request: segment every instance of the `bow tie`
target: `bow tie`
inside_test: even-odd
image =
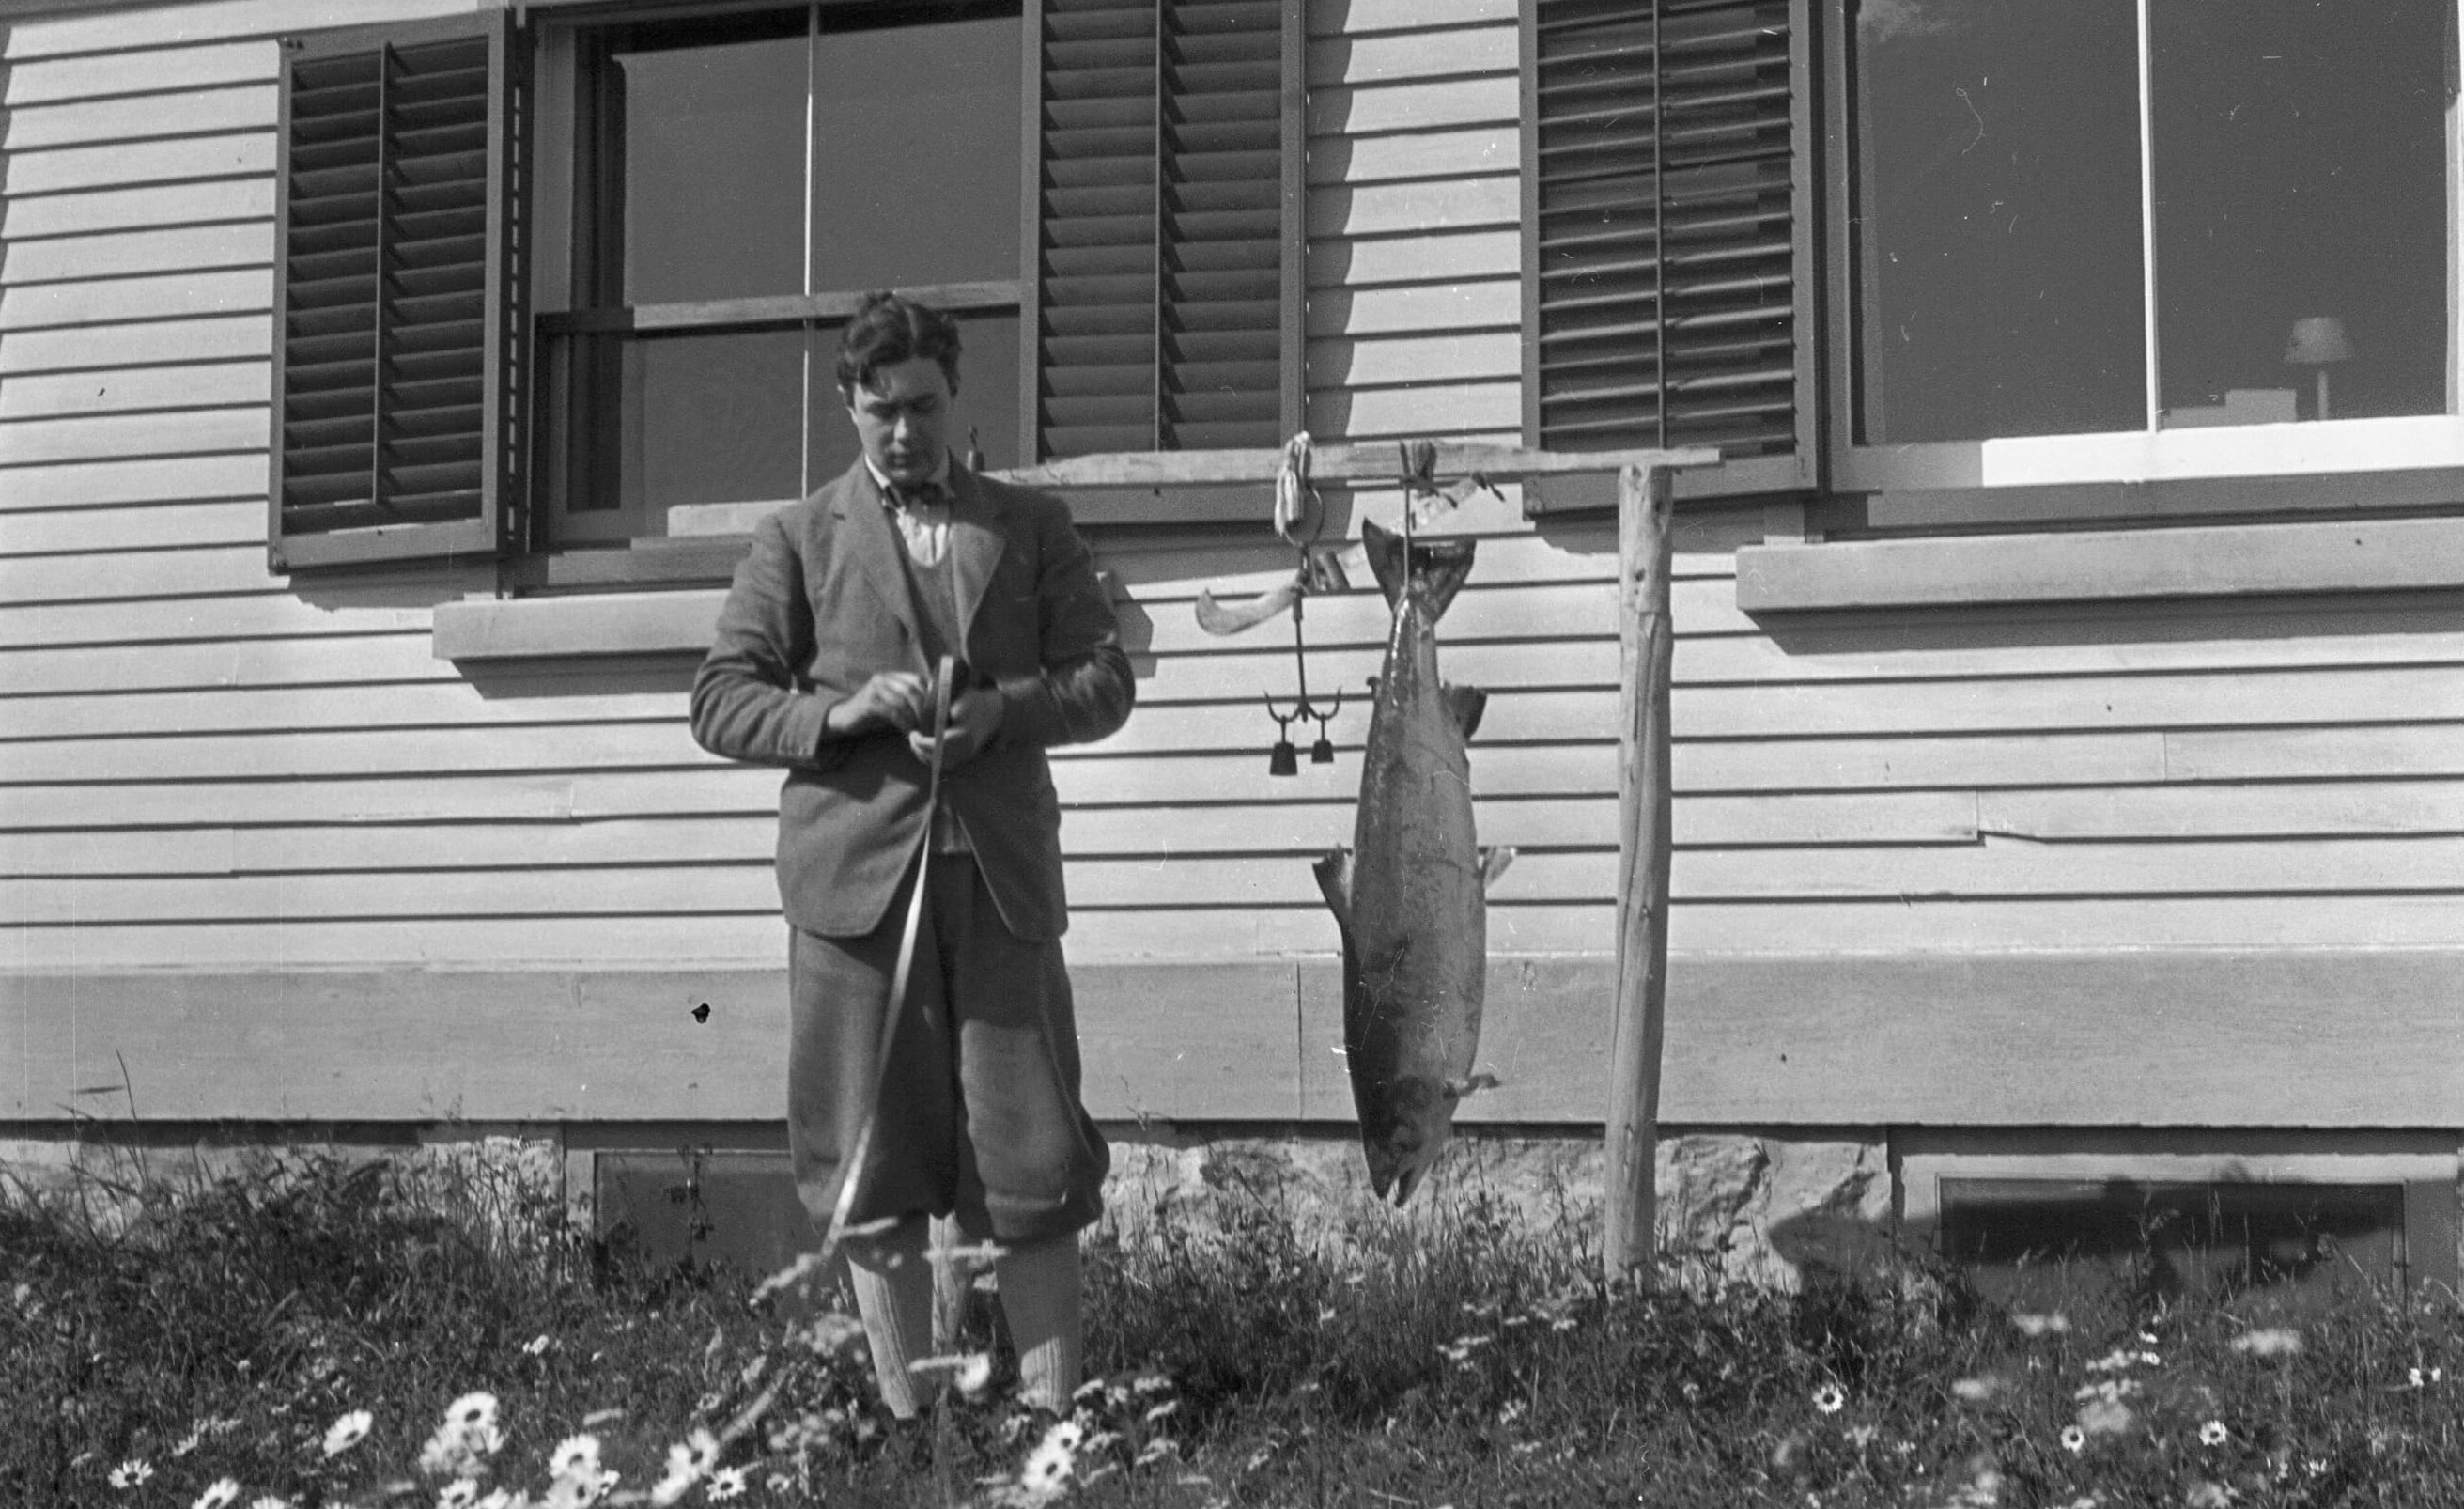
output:
[[[927,480],[912,484],[889,483],[881,490],[885,506],[897,511],[912,510],[920,505],[947,505],[952,496],[949,488],[942,484]]]

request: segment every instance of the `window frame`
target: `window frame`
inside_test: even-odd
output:
[[[812,9],[794,0],[739,0],[718,7],[668,4],[563,6],[537,18],[530,35],[538,104],[532,124],[536,233],[526,279],[532,296],[532,464],[525,529],[510,570],[520,588],[581,588],[725,579],[741,544],[735,532],[671,535],[666,523],[625,530],[567,531],[563,490],[613,475],[605,452],[618,442],[606,426],[574,423],[573,364],[549,360],[556,344],[579,335],[717,333],[826,327],[856,313],[865,290],[623,305],[592,302],[584,289],[605,274],[592,260],[606,246],[623,200],[583,181],[594,122],[585,120],[591,70],[605,63],[587,55],[598,33],[666,20],[709,20]],[[954,283],[902,285],[901,291],[953,314],[1025,313],[1028,250],[1021,246],[1016,277]],[[722,527],[761,503],[708,505]],[[603,179],[616,160],[605,154],[592,159]],[[1022,68],[1031,75],[1036,61],[1031,49],[1022,46]],[[1022,0],[1021,25],[1030,25],[1034,0]],[[857,0],[868,11],[897,7]],[[819,0],[825,7],[850,6],[847,0]],[[1024,227],[1032,230],[1032,207],[1024,208]]]
[[[1910,494],[1928,500],[1896,510],[1925,527],[1957,528],[2001,521],[2003,499],[2025,520],[2041,523],[2061,521],[2082,494],[2126,490],[2148,522],[2177,512],[2215,513],[2215,489],[2238,479],[2307,478],[2337,492],[2336,509],[2417,507],[2421,475],[2464,469],[2464,114],[2454,89],[2464,71],[2464,30],[2451,9],[2448,32],[2448,298],[2445,317],[2450,413],[2433,415],[2167,429],[2154,422],[2162,394],[2148,391],[2149,425],[2142,430],[1890,444],[1866,444],[1856,439],[1859,310],[1856,171],[1857,110],[1847,0],[1822,0],[1823,142],[1825,359],[1823,390],[1830,493],[1837,497]],[[2150,0],[2137,0],[2141,34],[2142,205],[2152,191],[2146,176],[2145,23]],[[2151,326],[2155,272],[2151,262],[2142,268]],[[1832,509],[1832,521],[1855,527],[1856,511]],[[2246,512],[2267,518],[2285,505],[2263,502]],[[2092,516],[2111,521],[2114,511],[2096,507]]]

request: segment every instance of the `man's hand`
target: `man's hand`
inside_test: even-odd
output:
[[[953,701],[942,762],[945,769],[959,766],[980,753],[997,733],[1004,713],[1004,702],[997,688],[981,687],[962,693]],[[929,713],[909,736],[910,747],[920,761],[931,763],[934,740],[929,736]]]
[[[906,670],[878,672],[851,696],[830,706],[825,717],[825,725],[834,735],[848,736],[882,729],[910,732],[929,726],[934,703],[926,677]]]

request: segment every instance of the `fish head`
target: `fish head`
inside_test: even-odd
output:
[[[1459,1098],[1437,1080],[1421,1076],[1403,1076],[1389,1083],[1375,1115],[1363,1119],[1364,1148],[1373,1188],[1381,1200],[1391,1195],[1397,1207],[1406,1202],[1439,1158],[1450,1134],[1452,1115]]]

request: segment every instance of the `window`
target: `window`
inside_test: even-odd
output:
[[[553,397],[541,409],[545,544],[558,547],[664,536],[673,508],[792,499],[843,471],[857,455],[833,376],[838,326],[869,289],[895,285],[960,313],[964,353],[956,434],[975,434],[988,465],[1017,465],[1021,30],[1015,5],[905,11],[836,6],[591,29],[570,38],[573,77],[572,282],[567,307],[541,318],[541,359]]]
[[[2455,463],[2451,160],[2455,47],[2453,0],[2086,0],[2054,9],[2027,0],[1846,0],[1838,71],[1841,315],[1834,367],[1844,487],[2112,479]],[[2396,421],[2301,433],[2321,421]]]
[[[833,383],[838,328],[867,290],[895,286],[957,314],[966,346],[957,418],[993,469],[1089,452],[1275,446],[1300,424],[1301,14],[1271,0],[831,0],[710,11],[670,5],[485,17],[319,34],[287,48],[283,75],[282,344],[274,542],[277,567],[406,557],[502,557],[517,589],[723,578],[750,518],[843,472],[857,453]]]

